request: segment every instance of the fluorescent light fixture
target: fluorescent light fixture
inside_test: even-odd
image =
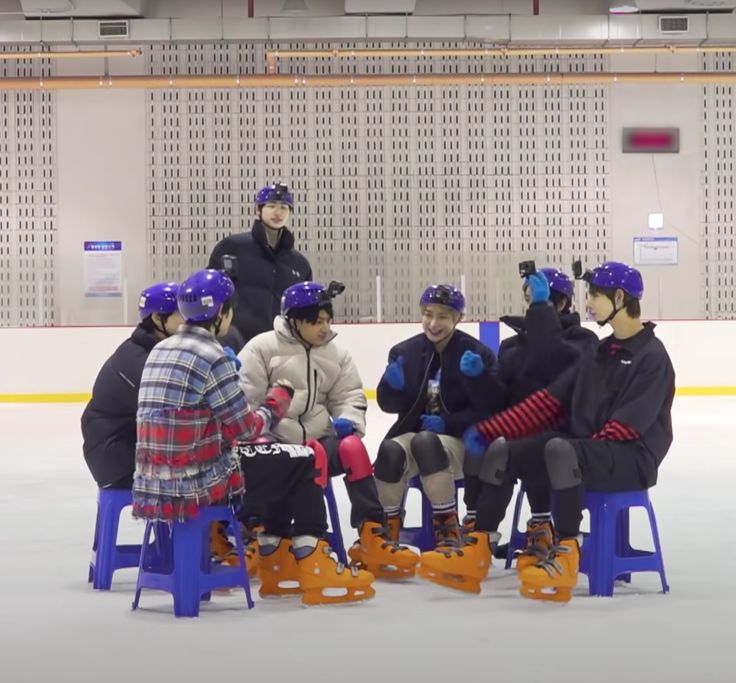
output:
[[[609,14],[627,14],[638,13],[639,9],[635,3],[629,2],[613,2],[609,8]]]
[[[648,217],[648,226],[650,230],[662,230],[664,226],[662,213],[650,213]]]

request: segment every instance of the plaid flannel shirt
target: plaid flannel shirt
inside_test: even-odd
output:
[[[238,383],[238,375],[233,362],[210,332],[198,326],[182,325],[176,334],[156,345],[149,355],[144,368],[138,396],[136,466],[133,491],[133,515],[139,518],[182,521],[196,515],[199,507],[227,500],[245,490],[238,459],[231,449],[232,442],[252,439],[271,427],[275,417],[266,406],[252,411]]]

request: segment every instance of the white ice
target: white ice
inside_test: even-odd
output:
[[[136,681],[428,681],[553,681],[605,683],[617,681],[730,683],[735,680],[733,661],[736,571],[734,521],[736,398],[677,398],[675,406],[675,442],[660,471],[660,484],[652,491],[671,594],[661,595],[657,574],[634,574],[631,585],[617,584],[614,598],[590,598],[584,576],[570,604],[537,603],[518,596],[515,574],[495,565],[479,596],[463,594],[415,579],[402,585],[379,581],[375,600],[354,606],[301,608],[298,599],[260,601],[255,590],[256,608],[247,612],[241,596],[215,596],[196,619],[175,619],[170,595],[145,590],[137,613],[130,610],[136,570],[117,571],[111,593],[94,592],[86,582],[95,513],[95,486],[84,465],[78,423],[82,405],[1,405],[0,417],[2,485],[0,489],[0,619],[0,680],[6,683],[55,680],[108,683]],[[391,420],[370,405],[368,446],[372,454]],[[632,516],[632,534],[642,547],[651,547],[644,513]],[[347,543],[353,540],[343,485],[336,484]],[[142,526],[126,517],[120,537],[127,542],[140,541]],[[418,500],[411,499],[409,517],[418,516]]]

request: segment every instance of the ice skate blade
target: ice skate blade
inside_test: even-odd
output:
[[[521,584],[519,590],[520,594],[524,597],[535,600],[558,602],[564,603],[570,601],[572,596],[572,590],[569,588],[554,588],[550,587],[544,588],[527,584]]]
[[[417,571],[419,576],[433,583],[459,591],[477,594],[481,593],[480,580],[476,578],[445,572],[441,572],[423,565],[420,565]]]
[[[261,586],[259,589],[259,594],[261,598],[272,597],[284,597],[296,595],[299,595],[303,592],[297,580],[282,580],[276,583],[270,582],[265,583],[261,582]]]
[[[305,590],[302,596],[302,604],[306,606],[343,604],[349,604],[369,600],[375,596],[375,590],[369,585],[364,587],[336,588],[327,587],[320,589],[317,588],[313,589]],[[328,591],[334,592],[332,595]]]

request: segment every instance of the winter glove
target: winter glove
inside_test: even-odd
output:
[[[439,434],[444,432],[445,428],[445,421],[441,416],[437,415],[421,414],[421,420],[422,430],[432,432]]]
[[[281,420],[287,413],[294,395],[294,390],[290,383],[286,382],[279,382],[271,386],[268,391],[263,405],[270,410],[273,416],[277,420]]]
[[[332,420],[335,431],[338,438],[342,439],[354,433],[355,427],[353,423],[348,418],[333,418]]]
[[[389,363],[384,373],[384,378],[389,386],[395,391],[399,391],[403,389],[405,385],[405,381],[403,369],[404,360],[404,356],[399,356],[397,359]]]
[[[482,374],[484,367],[483,361],[480,355],[466,349],[460,360],[460,370],[463,375],[470,377],[476,377]]]
[[[486,439],[479,431],[476,426],[471,426],[464,432],[462,437],[465,448],[468,454],[473,457],[478,458],[482,457],[489,445]]]
[[[539,271],[528,276],[526,285],[529,289],[530,301],[531,304],[545,302],[549,300],[550,294],[550,288],[546,276]]]
[[[224,348],[225,355],[234,362],[236,371],[239,371],[242,365],[242,363],[232,347],[226,345]]]

